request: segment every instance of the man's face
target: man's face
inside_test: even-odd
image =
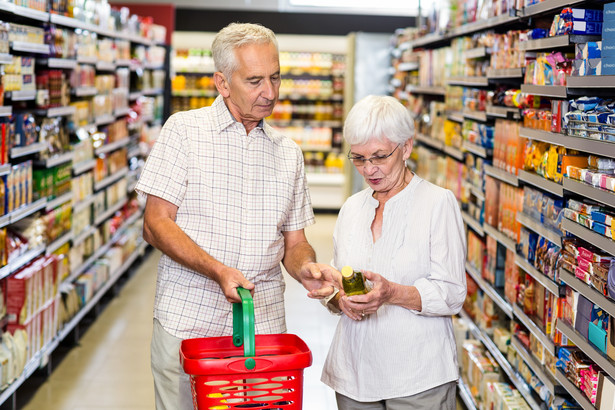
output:
[[[229,108],[235,119],[243,123],[250,122],[258,122],[271,114],[278,98],[281,79],[280,74],[279,57],[277,49],[272,43],[267,44],[249,44],[236,49],[235,56],[238,67],[232,76],[232,80],[227,88],[228,96],[223,94],[227,99]]]

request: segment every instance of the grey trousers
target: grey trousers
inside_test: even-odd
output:
[[[434,409],[443,410],[456,410],[456,387],[457,383],[454,381],[436,387],[415,395],[372,402],[362,402],[356,401],[336,392],[336,399],[339,410],[430,410]]]
[[[156,410],[193,410],[192,396],[190,384],[189,376],[185,374],[179,360],[179,355],[180,345],[182,340],[166,332],[158,320],[154,319],[154,323],[151,344],[151,365],[154,382]]]

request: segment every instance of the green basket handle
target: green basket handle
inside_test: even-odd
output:
[[[241,299],[241,303],[233,303],[233,344],[237,347],[244,345],[244,357],[246,357],[245,363],[246,369],[251,370],[255,368],[255,338],[254,309],[253,300],[249,290],[238,286],[237,291]]]

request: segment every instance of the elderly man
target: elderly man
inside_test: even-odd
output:
[[[219,95],[212,106],[175,114],[166,123],[148,159],[136,189],[147,197],[144,220],[144,238],[163,253],[159,263],[151,350],[157,409],[192,409],[189,381],[180,366],[178,353],[181,341],[187,338],[232,335],[232,302],[240,302],[236,287],[243,287],[253,292],[256,334],[281,333],[286,331],[283,293],[285,286],[280,264],[308,290],[308,297],[319,298],[330,295],[339,273],[328,266],[316,263],[315,254],[304,234],[304,228],[314,222],[304,171],[302,152],[296,144],[271,128],[263,119],[271,114],[278,97],[280,82],[279,52],[274,32],[260,25],[233,23],[221,30],[214,39],[212,49],[216,70],[214,78]]]

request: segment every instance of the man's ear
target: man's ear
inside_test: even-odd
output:
[[[228,82],[225,76],[222,72],[215,72],[213,77],[215,85],[219,93],[225,98],[227,98],[230,94],[230,87]]]

